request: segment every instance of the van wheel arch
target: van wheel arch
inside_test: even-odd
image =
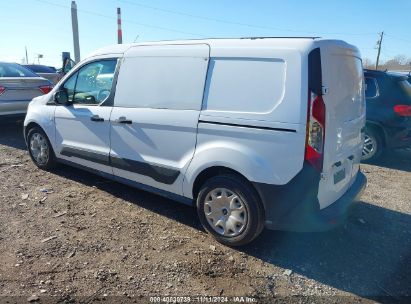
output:
[[[27,137],[30,130],[35,127],[40,129],[41,130],[46,134],[44,130],[38,123],[34,122],[30,122],[24,129],[24,136],[26,144],[27,144]]]
[[[210,167],[205,169],[197,175],[197,176],[193,184],[193,188],[192,193],[194,199],[196,199],[199,193],[201,187],[205,182],[211,178],[221,175],[234,175],[238,177],[244,181],[244,182],[248,183],[255,192],[259,199],[261,199],[261,198],[258,192],[249,180],[243,175],[237,171],[234,170],[227,167],[219,166],[213,166],[215,167]]]

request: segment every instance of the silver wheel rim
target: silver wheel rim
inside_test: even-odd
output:
[[[377,150],[377,143],[374,137],[370,136],[366,133],[365,134],[364,143],[362,153],[362,158],[363,160],[367,160],[373,157],[375,154]]]
[[[222,236],[231,237],[235,237],[242,233],[246,226],[248,217],[248,213],[245,205],[241,198],[234,192],[225,188],[217,188],[210,191],[206,196],[204,206],[204,214],[209,224],[215,232]]]
[[[48,162],[49,156],[49,147],[46,139],[42,134],[38,133],[34,133],[31,137],[30,140],[30,150],[31,154],[36,162],[40,165],[44,165]]]

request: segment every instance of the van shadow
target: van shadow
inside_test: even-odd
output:
[[[365,202],[355,204],[345,225],[332,231],[317,233],[297,233],[265,230],[259,238],[249,245],[238,249],[267,263],[284,268],[290,269],[296,273],[343,291],[374,300],[387,303],[406,295],[411,295],[411,215],[376,206]],[[162,197],[132,188],[85,172],[81,172],[62,165],[55,173],[65,177],[90,186],[95,186],[101,190],[141,207],[198,230],[203,230],[198,220],[195,209],[172,201]]]
[[[3,145],[22,150],[26,150],[26,146],[23,135],[23,122],[19,121],[21,122],[5,123],[1,123],[0,126],[0,145]]]
[[[355,204],[345,225],[334,230],[320,233],[299,233],[266,231],[253,243],[244,248],[244,252],[271,264],[289,269],[296,273],[330,286],[356,295],[383,302],[391,302],[407,295],[411,296],[411,215],[376,206],[365,202]]]
[[[96,188],[137,206],[166,217],[170,219],[199,230],[204,231],[197,218],[197,214],[195,209],[189,206],[174,201],[167,198],[144,191],[110,180],[98,175],[81,170],[65,165],[59,165],[57,168],[53,169],[52,173],[91,187],[96,187]]]
[[[376,166],[389,168],[403,171],[407,172],[411,172],[411,146],[410,149],[403,149],[389,150],[385,151],[383,155],[377,160],[372,162],[367,163]]]

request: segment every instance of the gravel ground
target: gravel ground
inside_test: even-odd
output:
[[[143,296],[249,296],[260,302],[282,301],[317,302],[359,302],[363,303],[405,301],[404,296],[411,296],[411,151],[398,151],[386,156],[377,164],[361,166],[369,181],[361,202],[355,205],[345,225],[332,231],[319,233],[293,233],[266,231],[253,243],[240,249],[228,248],[216,242],[201,228],[194,209],[154,195],[125,186],[79,170],[64,166],[50,172],[40,171],[30,160],[23,141],[21,125],[1,125],[0,145],[0,303],[36,301],[39,297],[41,302],[88,303],[106,299],[106,303],[149,300]]]

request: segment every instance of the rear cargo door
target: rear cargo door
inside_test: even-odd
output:
[[[323,172],[320,183],[318,197],[321,209],[326,207],[344,194],[354,181],[359,168],[363,143],[362,130],[365,124],[365,107],[364,86],[362,64],[359,52],[354,48],[347,45],[330,44],[321,47],[321,58],[323,85],[323,98],[326,109]]]

